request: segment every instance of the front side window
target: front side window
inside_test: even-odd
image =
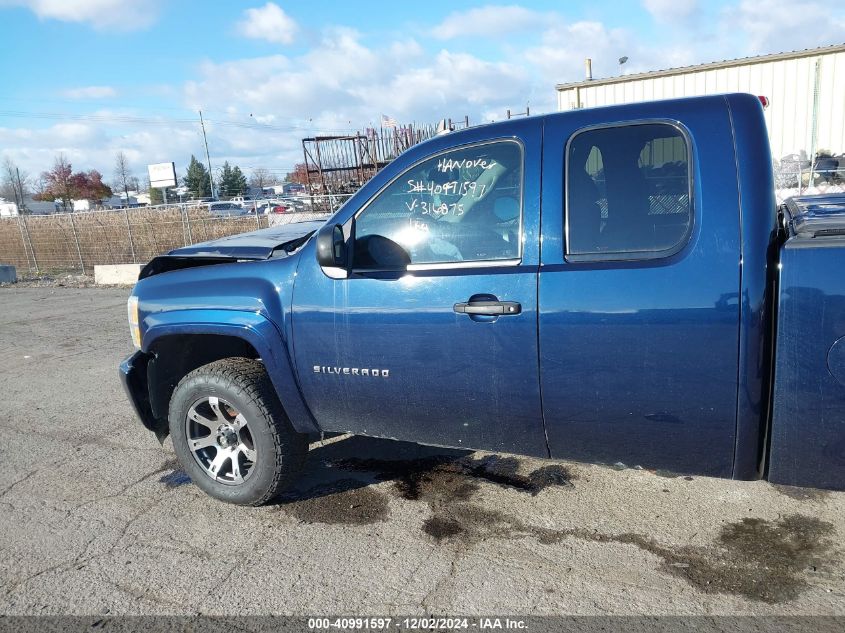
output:
[[[418,163],[396,179],[365,207],[355,220],[355,266],[363,268],[402,264],[430,264],[514,259],[519,257],[522,202],[522,148],[516,141],[499,141],[453,149]]]
[[[575,135],[568,145],[566,167],[567,255],[592,259],[644,259],[665,256],[678,250],[687,240],[693,223],[689,150],[686,138],[676,127],[668,124],[635,124],[586,130]]]

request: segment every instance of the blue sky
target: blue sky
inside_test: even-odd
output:
[[[402,122],[433,122],[441,118],[469,116],[472,123],[503,118],[507,109],[543,112],[555,109],[555,83],[582,79],[584,57],[592,57],[595,77],[619,74],[618,57],[628,56],[625,73],[845,42],[845,11],[839,3],[811,0],[678,0],[534,2],[512,3],[428,1],[424,3],[328,2],[210,2],[147,0],[0,0],[4,52],[0,57],[0,153],[34,176],[51,166],[54,155],[63,151],[77,169],[97,168],[110,178],[116,151],[125,151],[139,176],[147,163],[174,160],[182,170],[192,154],[202,153],[196,110],[202,108],[207,118],[212,162],[234,161],[247,170],[264,166],[282,174],[301,158],[300,138],[309,134],[349,131],[375,124],[384,113]]]

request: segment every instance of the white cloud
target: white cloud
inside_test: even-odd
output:
[[[113,87],[107,86],[88,86],[64,90],[61,94],[65,97],[71,99],[102,99],[117,97],[117,92]]]
[[[835,11],[814,0],[796,10],[785,0],[738,0],[726,11],[686,0],[676,0],[677,8],[656,0],[648,0],[656,20],[676,20],[659,41],[648,40],[627,27],[615,28],[596,20],[567,21],[561,13],[542,13],[518,7],[482,7],[452,14],[432,30],[425,25],[393,41],[380,38],[379,44],[369,44],[368,34],[341,27],[324,29],[302,54],[282,54],[199,63],[192,80],[179,85],[149,86],[147,92],[171,107],[176,99],[193,112],[185,115],[191,122],[163,119],[152,124],[131,121],[132,117],[151,118],[147,111],[104,112],[102,122],[75,120],[40,129],[38,120],[15,129],[0,129],[0,146],[32,174],[51,166],[54,154],[63,150],[78,169],[97,168],[109,177],[116,150],[126,151],[139,177],[147,163],[175,160],[182,172],[191,154],[204,154],[199,126],[192,123],[197,107],[207,116],[208,139],[214,167],[226,160],[247,170],[256,165],[286,170],[302,160],[300,139],[313,134],[350,131],[377,123],[383,112],[403,122],[433,123],[444,117],[459,118],[467,114],[472,124],[503,118],[508,108],[521,112],[528,103],[533,114],[555,110],[555,84],[583,78],[585,57],[592,57],[595,78],[618,74],[617,58],[628,55],[627,72],[652,70],[764,52],[845,41],[841,10]],[[470,54],[456,37],[460,35],[500,37],[484,44],[498,46],[496,58]],[[94,85],[68,89],[66,97],[108,98],[109,87]],[[530,42],[506,34],[533,28]],[[256,32],[255,37],[276,37],[283,29]],[[432,32],[442,39],[440,50],[431,47]],[[707,17],[707,24],[686,17],[697,13]]]
[[[680,23],[688,21],[698,13],[699,9],[699,4],[698,0],[643,0],[643,5],[656,21],[665,24]]]
[[[22,128],[0,128],[0,144],[8,155],[24,170],[35,176],[50,168],[56,155],[63,152],[70,160],[79,162],[76,169],[88,169],[97,166],[81,162],[84,156],[91,157],[97,147],[104,143],[105,135],[94,125],[79,123],[59,123],[49,127],[36,129]]]
[[[415,41],[387,42],[381,48],[369,48],[362,43],[360,34],[352,30],[335,28],[326,31],[319,45],[297,57],[273,56],[240,60],[219,64],[207,62],[200,67],[200,79],[185,84],[185,96],[190,107],[210,107],[223,96],[240,110],[261,118],[273,113],[281,120],[310,121],[312,131],[348,130],[365,126],[387,113],[401,121],[435,121],[443,117],[468,115],[477,122],[482,111],[496,108],[503,114],[508,107],[523,105],[531,84],[531,74],[511,63],[486,61],[469,54],[443,50],[434,55],[426,55]]]
[[[333,86],[339,86],[357,81],[376,81],[385,68],[393,65],[396,59],[388,59],[360,43],[361,36],[356,30],[345,28],[332,28],[326,30],[319,45],[305,54],[297,63],[320,82]]]
[[[42,20],[51,19],[67,22],[87,23],[98,29],[105,29],[109,28],[124,31],[136,30],[147,27],[157,19],[159,0],[0,0],[0,6],[15,6],[27,8]]]
[[[523,103],[525,94],[529,91],[531,80],[522,69],[514,64],[489,62],[468,54],[441,50],[430,63],[398,72],[384,85],[367,87],[361,94],[370,109],[378,109],[381,103],[383,109],[411,119],[434,121],[449,115],[456,117],[462,114],[469,115],[472,120],[478,121],[482,110],[496,106],[502,114],[508,106]]]
[[[601,22],[589,21],[580,22],[556,24],[542,32],[539,43],[526,49],[522,55],[525,63],[538,70],[541,86],[547,87],[542,97],[554,98],[554,84],[583,79],[585,75],[585,58],[591,58],[594,78],[619,74],[618,59],[626,55],[629,59],[626,65],[626,72],[635,72],[652,68],[665,68],[672,49],[664,44],[657,50],[650,49],[639,42],[626,29],[610,29]]]
[[[175,160],[180,174],[185,170],[190,154],[202,155],[202,140],[198,126],[187,126],[183,123],[160,121],[156,124],[147,124],[129,128],[123,123],[80,121],[58,123],[45,127],[0,128],[0,148],[24,171],[34,178],[52,166],[55,156],[61,153],[67,156],[75,171],[97,169],[103,174],[106,182],[110,182],[113,174],[115,154],[122,150],[129,160],[133,174],[143,181],[146,176],[146,164]],[[215,136],[216,151],[230,153],[230,147],[225,137]],[[251,138],[253,152],[260,147],[259,138]],[[119,115],[124,113],[100,111],[97,116]]]
[[[269,2],[262,7],[247,9],[244,13],[244,18],[237,26],[237,31],[242,35],[249,38],[265,40],[272,43],[289,44],[294,41],[298,28],[297,24],[283,9],[273,2]]]
[[[440,23],[432,29],[432,33],[435,37],[445,40],[462,37],[479,36],[494,37],[539,26],[548,18],[542,13],[516,5],[499,6],[493,5],[485,6],[451,13]]]
[[[794,50],[845,42],[845,15],[840,5],[835,3],[814,1],[796,3],[792,0],[743,0],[736,5],[725,10],[720,24],[722,33],[741,32],[745,50],[740,52],[750,55],[778,51]]]

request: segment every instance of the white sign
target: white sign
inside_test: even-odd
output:
[[[163,188],[176,186],[175,162],[168,162],[164,163],[148,165],[148,172],[151,188]]]
[[[2,198],[0,198],[0,217],[4,217],[17,216],[19,215],[17,204],[12,202],[8,202]]]

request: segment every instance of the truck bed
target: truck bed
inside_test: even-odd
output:
[[[786,240],[780,248],[774,388],[768,479],[775,483],[837,489],[845,489],[845,194],[789,199],[782,209]]]

